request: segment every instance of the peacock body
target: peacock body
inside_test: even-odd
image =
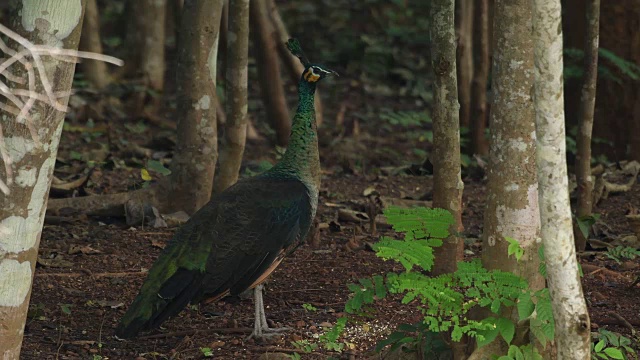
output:
[[[296,41],[290,40],[288,44],[291,51],[303,61],[305,68],[298,85],[299,102],[297,111],[293,119],[289,145],[280,162],[264,173],[238,182],[213,198],[190,218],[177,232],[151,268],[142,288],[117,327],[116,334],[119,338],[130,338],[145,330],[156,328],[170,317],[177,314],[190,303],[215,300],[227,295],[235,295],[256,287],[256,322],[253,334],[259,336],[268,329],[263,308],[260,285],[285,257],[301,244],[309,230],[317,208],[320,179],[320,166],[314,104],[314,94],[318,80],[335,73],[318,65],[309,64]]]

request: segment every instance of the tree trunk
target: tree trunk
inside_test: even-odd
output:
[[[287,30],[286,26],[283,21],[278,10],[275,0],[269,0],[269,10],[270,18],[274,26],[279,40],[277,46],[280,57],[284,62],[293,83],[297,84],[304,69],[298,58],[291,54],[291,53],[285,45],[291,36]],[[319,89],[317,89],[314,101],[316,113],[316,125],[321,126],[323,119],[323,107],[321,97],[321,93]]]
[[[220,166],[219,173],[214,183],[214,192],[218,194],[237,181],[245,145],[247,129],[248,68],[247,70],[248,56],[249,26],[249,0],[229,0],[229,6],[230,14],[228,31],[226,82],[226,88],[227,120],[225,126],[225,135],[220,154]]]
[[[100,35],[100,27],[99,14],[96,0],[87,0],[85,12],[85,20],[83,23],[83,28],[80,45],[81,50],[94,53],[102,54],[103,52]],[[111,81],[107,67],[105,63],[101,61],[88,59],[83,61],[82,66],[84,77],[97,89],[104,89]]]
[[[216,112],[214,99],[215,83],[215,72],[212,72],[211,63],[216,61],[217,40],[223,0],[186,0],[183,9],[180,36],[178,43],[177,85],[179,118],[178,123],[176,150],[171,164],[170,207],[175,210],[182,210],[192,214],[209,201],[217,156],[217,135]]]
[[[579,123],[579,130],[577,135],[576,174],[578,202],[576,211],[578,218],[590,216],[592,212],[592,203],[593,181],[591,175],[591,146],[596,94],[598,58],[599,38],[599,24],[600,0],[588,0],[586,9],[587,25],[585,37],[584,68],[584,73],[578,119]],[[586,239],[576,225],[575,243],[577,251],[584,251],[586,247]]]
[[[461,179],[459,119],[459,106],[457,97],[455,29],[453,23],[455,8],[454,0],[434,0],[431,5],[432,28],[431,33],[433,70],[435,74],[433,115],[434,153],[433,159],[434,171],[433,206],[437,208],[442,208],[452,212],[456,224],[451,229],[451,234],[444,242],[443,246],[435,249],[435,262],[431,272],[436,275],[453,272],[457,269],[457,262],[463,260],[463,241],[456,234],[462,230],[461,214],[462,210],[462,203],[461,199],[464,185]]]
[[[466,0],[456,0],[456,7],[455,21],[457,40],[457,75],[458,95],[460,107],[460,126],[469,127],[470,123],[471,95],[471,86],[473,75],[473,41],[474,6],[474,2]]]
[[[488,171],[487,204],[484,221],[482,262],[486,268],[512,272],[528,281],[530,288],[534,291],[544,287],[544,279],[538,272],[539,259],[538,254],[540,231],[540,214],[538,204],[538,186],[536,172],[535,115],[532,96],[534,88],[534,61],[533,40],[531,36],[532,12],[532,2],[528,0],[495,0],[495,6],[493,70],[490,155]],[[518,263],[514,257],[508,257],[508,243],[506,237],[516,239],[525,253]],[[517,321],[517,311],[512,307],[506,315]]]
[[[261,91],[269,122],[271,123],[276,132],[278,146],[287,146],[291,128],[291,121],[285,96],[280,71],[280,66],[278,60],[276,39],[277,39],[274,28],[269,18],[267,1],[250,1],[250,17],[251,31],[253,38],[253,43],[256,49],[255,54]]]
[[[165,61],[164,49],[165,41],[165,30],[166,0],[136,0],[128,4],[131,10],[130,19],[127,32],[128,36],[127,42],[127,46],[130,51],[127,62],[126,71],[130,74],[135,74],[140,72],[148,86],[152,89],[159,91],[163,90],[164,83]]]
[[[535,78],[536,82],[535,91],[538,179],[540,191],[539,198],[542,230],[548,285],[552,301],[555,324],[555,336],[558,359],[588,359],[590,355],[590,327],[589,316],[581,285],[573,237],[572,218],[569,198],[566,153],[563,84],[563,45],[561,29],[561,0],[534,0]],[[595,96],[595,81],[590,94]],[[597,39],[594,50],[597,54]],[[593,109],[593,101],[591,101],[591,112]]]
[[[38,101],[29,109],[29,119],[20,121],[10,113],[2,112],[2,129],[4,137],[3,164],[0,168],[0,177],[4,194],[0,198],[0,277],[0,352],[5,360],[19,360],[20,351],[29,304],[29,299],[49,190],[65,113]],[[40,45],[76,50],[79,44],[85,1],[23,1],[20,9],[14,9],[12,24],[18,33],[31,42]],[[40,56],[44,73],[53,92],[67,91],[71,89],[74,71],[74,63],[60,61],[56,56]],[[11,69],[15,76],[27,77],[27,70],[18,62]],[[38,77],[33,90],[43,94],[42,78]],[[25,123],[38,131],[30,135],[25,128]],[[68,97],[57,99],[66,108]],[[17,84],[9,81],[11,88]]]
[[[487,121],[487,87],[490,63],[489,52],[489,0],[477,0],[474,7],[475,18],[473,24],[474,28],[473,33],[473,51],[474,65],[471,98],[470,132],[471,145],[473,154],[487,155],[489,150],[489,145],[485,136],[485,132]]]

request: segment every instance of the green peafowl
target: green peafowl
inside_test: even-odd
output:
[[[169,318],[177,314],[190,303],[209,302],[253,288],[255,301],[255,325],[251,336],[262,337],[278,330],[268,328],[262,298],[262,283],[287,255],[301,244],[309,230],[317,208],[320,179],[320,168],[314,102],[314,95],[317,82],[325,77],[338,74],[322,66],[309,63],[297,39],[287,41],[287,48],[304,63],[305,68],[298,85],[299,105],[293,120],[289,145],[280,162],[268,171],[252,178],[244,179],[215,196],[182,226],[153,265],[138,295],[128,309],[116,330],[116,336],[123,339],[134,337],[141,331],[156,328]]]

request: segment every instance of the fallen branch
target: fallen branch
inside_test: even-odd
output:
[[[149,271],[140,271],[138,272],[121,272],[99,273],[84,272],[82,273],[50,273],[36,272],[35,275],[37,277],[60,277],[75,278],[85,276],[90,276],[95,278],[110,277],[119,277],[138,276],[147,275]]]
[[[615,312],[611,311],[608,311],[607,314],[618,320],[622,325],[626,327],[631,331],[632,335],[636,335],[636,331],[633,325],[632,325],[624,318],[620,315]]]
[[[251,333],[254,330],[251,328],[213,328],[204,330],[200,329],[179,331],[160,334],[151,335],[143,336],[136,338],[140,340],[155,339],[162,339],[172,337],[190,336],[201,335],[206,335],[214,333],[237,334]]]
[[[47,214],[54,216],[73,214],[85,214],[95,216],[104,216],[125,217],[125,204],[130,200],[148,203],[158,208],[162,208],[158,204],[159,202],[156,197],[156,188],[147,188],[124,193],[69,198],[53,199],[49,199],[47,207]]]

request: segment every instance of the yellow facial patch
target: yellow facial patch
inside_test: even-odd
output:
[[[304,75],[304,79],[309,82],[315,82],[319,80],[320,79],[320,75],[315,74],[313,70],[310,68],[308,68]]]

